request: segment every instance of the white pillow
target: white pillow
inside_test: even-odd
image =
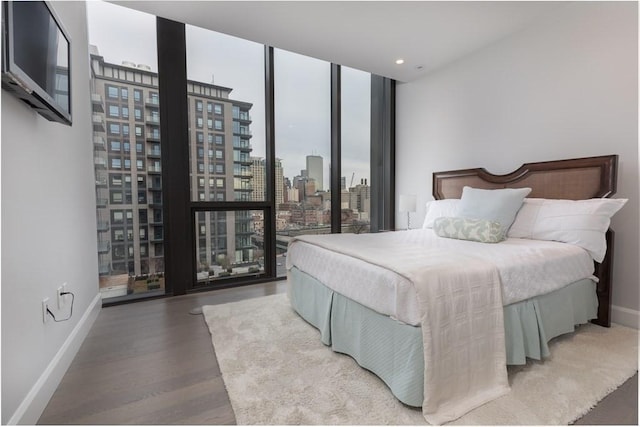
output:
[[[605,234],[610,224],[610,219],[629,199],[596,199],[578,200],[540,199],[532,198],[525,200],[511,228],[508,233],[508,237],[514,237],[541,240],[557,241],[576,245],[587,250],[596,262],[602,262],[606,251],[606,243]]]
[[[503,229],[503,233],[506,235],[523,203],[524,198],[531,192],[531,188],[519,188],[515,189],[511,188],[487,190],[474,188],[466,186],[463,189],[461,200],[458,210],[458,217],[476,219],[483,219],[500,223]]]
[[[426,214],[422,229],[423,228],[433,228],[435,219],[442,217],[456,217],[458,206],[460,202],[460,199],[444,199],[431,201],[426,203]]]

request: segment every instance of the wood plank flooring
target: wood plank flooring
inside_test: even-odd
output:
[[[217,424],[235,424],[235,419],[214,353],[209,333],[202,315],[190,315],[189,310],[205,305],[211,305],[285,292],[285,281],[262,284],[103,308],[97,320],[37,424],[77,424],[90,425],[113,424]],[[576,424],[638,425],[638,386],[637,375],[610,395]]]

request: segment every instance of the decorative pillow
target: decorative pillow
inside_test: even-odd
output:
[[[443,199],[441,200],[434,200],[426,203],[426,216],[423,224],[423,228],[433,228],[434,220],[440,217],[453,217],[457,216],[457,212],[460,199]]]
[[[526,188],[510,189],[512,188],[490,190],[480,189],[464,186],[462,195],[458,211],[457,216],[462,218],[483,219],[500,223],[505,235],[511,226],[519,209],[522,206],[524,198],[531,192],[531,188]]]
[[[601,262],[606,252],[606,241],[605,234],[610,224],[610,219],[629,199],[596,199],[578,200],[540,199],[532,198],[525,200],[507,236],[512,237],[557,241],[577,245],[587,250],[596,262]]]
[[[439,236],[449,238],[487,243],[497,243],[504,240],[505,236],[501,224],[497,222],[480,219],[474,219],[455,217],[440,217],[435,220],[433,228],[435,233]]]

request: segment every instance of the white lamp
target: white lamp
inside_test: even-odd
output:
[[[416,212],[416,203],[417,199],[416,195],[399,195],[399,212],[407,212],[407,230],[411,229],[410,228],[410,213]]]

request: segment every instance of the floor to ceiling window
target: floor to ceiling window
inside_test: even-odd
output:
[[[265,135],[264,46],[259,44],[187,24],[185,28],[186,37],[189,146],[189,166],[191,205],[196,211],[193,217],[195,240],[195,263],[197,271],[195,286],[213,285],[217,282],[238,276],[251,278],[264,272],[264,211],[247,209],[245,202],[265,202]],[[225,202],[237,202],[237,207],[220,208]]]
[[[341,177],[341,232],[361,233],[370,231],[371,214],[371,163],[370,159],[371,145],[371,74],[366,72],[343,66],[341,70]]]
[[[97,231],[98,235],[99,285],[103,300],[107,302],[163,294],[165,290],[161,166],[158,81],[156,51],[156,17],[108,3],[96,1],[87,4],[91,62],[91,90],[96,200]]]
[[[319,234],[331,232],[330,166],[331,152],[331,144],[330,63],[324,61],[278,49],[274,49],[275,121],[276,189],[276,239],[278,276],[286,275],[284,258],[288,240],[294,236],[302,234]]]
[[[148,296],[171,294],[270,280],[286,276],[286,252],[289,241],[297,235],[339,232],[362,233],[387,227],[380,218],[377,194],[387,194],[392,176],[372,167],[373,156],[387,156],[375,148],[372,115],[394,110],[372,104],[379,76],[287,51],[127,9],[120,6],[95,1],[88,4],[92,72],[93,140],[96,181],[98,252],[100,267],[100,289],[106,303]],[[393,139],[390,132],[383,147],[392,150]]]

